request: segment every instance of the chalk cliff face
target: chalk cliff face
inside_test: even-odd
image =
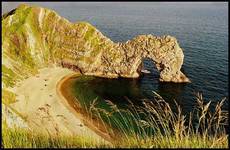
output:
[[[15,83],[37,73],[38,69],[49,66],[61,66],[73,69],[73,70],[77,69],[86,75],[92,75],[111,78],[122,77],[135,78],[139,76],[143,58],[148,58],[152,59],[160,73],[160,81],[173,82],[189,82],[189,80],[180,70],[183,63],[184,56],[182,50],[179,46],[177,41],[174,37],[170,36],[157,37],[152,35],[141,35],[125,43],[115,43],[105,36],[93,26],[86,22],[72,23],[61,17],[55,12],[51,10],[33,6],[21,5],[2,17],[2,71],[3,87],[13,87]]]

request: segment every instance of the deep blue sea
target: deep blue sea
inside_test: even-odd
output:
[[[228,4],[224,3],[204,2],[200,3],[186,2],[176,2],[172,3],[166,2],[151,2],[147,3],[137,2],[112,2],[106,3],[102,2],[72,3],[67,2],[65,3],[58,2],[54,3],[48,2],[36,2],[35,5],[46,7],[55,10],[59,14],[72,22],[82,21],[86,21],[97,27],[104,35],[116,42],[124,42],[140,34],[151,34],[159,36],[166,35],[171,35],[177,38],[180,46],[183,50],[184,54],[184,62],[182,69],[188,78],[193,82],[189,84],[183,84],[161,83],[157,80],[159,75],[155,68],[154,64],[148,60],[144,61],[146,69],[151,71],[151,74],[146,74],[137,81],[120,79],[116,80],[98,79],[87,81],[83,84],[92,89],[96,90],[96,93],[100,94],[106,98],[117,99],[116,95],[119,96],[129,96],[130,92],[122,92],[130,86],[131,89],[141,92],[148,97],[152,91],[156,91],[171,104],[174,98],[182,107],[186,111],[190,111],[195,103],[195,92],[201,92],[205,101],[212,100],[213,104],[222,98],[227,97],[227,101],[224,106],[226,110],[228,107],[228,22]],[[18,5],[18,2],[12,3],[6,2],[2,4],[3,12],[10,10]],[[110,92],[114,97],[108,97]],[[121,99],[116,101],[122,103]],[[109,91],[114,89],[114,92]]]

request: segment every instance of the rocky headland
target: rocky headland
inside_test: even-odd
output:
[[[136,78],[140,76],[143,58],[150,58],[155,63],[160,75],[159,81],[180,83],[191,81],[181,72],[181,68],[184,58],[184,54],[175,37],[169,36],[158,37],[153,35],[140,35],[124,43],[115,43],[105,36],[93,26],[86,22],[82,22],[72,23],[60,16],[54,11],[44,8],[26,5],[20,5],[19,7],[2,16],[2,84],[3,104],[12,108],[22,114],[27,115],[31,118],[35,116],[40,107],[53,105],[51,103],[56,103],[57,96],[49,96],[47,92],[41,96],[43,83],[46,79],[37,77],[43,68],[67,68],[72,71],[66,71],[62,74],[58,75],[57,70],[46,73],[42,73],[41,76],[46,75],[50,77],[56,77],[49,86],[45,86],[44,88],[50,87],[54,88],[57,83],[57,80],[73,71],[79,72],[85,75],[91,75],[110,78],[124,77],[131,78]],[[39,101],[39,97],[48,99]],[[34,90],[29,89],[30,83]],[[71,126],[69,131],[74,130]],[[61,126],[66,129],[62,123]],[[49,72],[48,69],[44,69]]]
[[[86,22],[72,23],[61,17],[55,12],[49,9],[25,5],[20,5],[19,7],[4,15],[2,19],[2,49],[3,53],[2,57],[3,61],[3,81],[5,86],[13,85],[16,81],[35,73],[40,68],[48,67],[50,64],[79,70],[86,75],[90,75],[113,78],[120,77],[136,78],[139,77],[143,59],[148,58],[152,59],[158,69],[160,76],[160,81],[173,82],[189,82],[189,80],[180,70],[183,63],[184,55],[182,49],[180,48],[176,38],[169,36],[158,37],[153,35],[140,35],[124,43],[115,43],[105,36],[93,26]]]

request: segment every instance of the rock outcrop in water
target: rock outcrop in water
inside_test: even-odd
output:
[[[160,74],[160,81],[173,82],[189,82],[189,80],[180,70],[183,63],[184,56],[182,50],[179,46],[176,38],[169,36],[158,37],[151,35],[141,35],[124,43],[115,43],[105,36],[94,27],[88,23],[84,22],[72,23],[61,17],[55,12],[51,10],[34,6],[20,5],[19,7],[2,16],[2,71],[3,87],[13,87],[15,83],[37,73],[38,69],[53,65],[56,65],[79,70],[86,75],[92,75],[111,78],[122,77],[135,78],[139,77],[143,58],[149,58],[153,60]]]

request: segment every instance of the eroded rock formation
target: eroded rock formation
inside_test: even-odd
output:
[[[160,74],[160,81],[175,82],[189,82],[189,80],[180,70],[183,63],[184,55],[175,38],[171,36],[158,37],[151,35],[141,35],[125,43],[115,43],[105,36],[94,27],[88,23],[84,22],[72,23],[61,17],[55,12],[51,10],[34,6],[20,5],[19,7],[9,13],[4,15],[2,19],[2,52],[3,84],[4,87],[12,87],[18,81],[28,77],[37,73],[38,69],[52,65],[56,65],[79,70],[86,75],[92,75],[111,78],[122,77],[134,78],[139,77],[142,60],[144,58],[149,58],[153,60]]]

